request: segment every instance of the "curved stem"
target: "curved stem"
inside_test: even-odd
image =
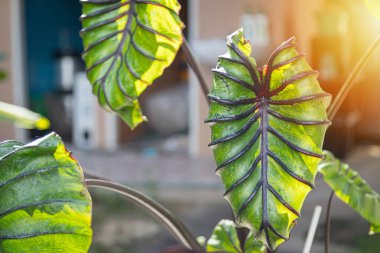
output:
[[[89,179],[96,179],[100,180],[111,181],[111,180],[98,174],[95,172],[91,171],[87,169],[83,169],[84,177],[85,175],[86,180]]]
[[[325,223],[325,253],[329,253],[330,243],[330,239],[331,221],[331,210],[332,202],[334,194],[334,191],[331,191],[328,202],[326,214]]]
[[[333,101],[327,112],[329,120],[333,121],[344,100],[353,86],[354,84],[355,79],[370,59],[370,58],[374,53],[376,49],[380,44],[380,35],[379,35],[367,50],[355,66],[353,70],[343,84],[337,95]]]
[[[85,180],[87,187],[91,188],[100,188],[104,189],[120,194],[124,196],[129,200],[138,205],[151,214],[156,218],[163,222],[167,227],[174,235],[183,246],[193,250],[202,251],[202,247],[200,246],[195,238],[187,228],[179,221],[165,208],[163,206],[147,196],[131,188],[106,180],[90,179]]]
[[[201,71],[200,65],[197,60],[196,60],[188,43],[186,39],[184,38],[183,42],[182,47],[181,47],[186,56],[187,60],[188,63],[194,72],[198,80],[202,90],[203,94],[207,101],[209,105],[210,103],[211,102],[207,99],[208,91],[209,93],[207,83]]]

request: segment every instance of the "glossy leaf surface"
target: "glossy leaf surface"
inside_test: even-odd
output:
[[[252,233],[249,234],[244,245],[242,250],[234,222],[230,220],[221,220],[217,225],[214,230],[210,238],[207,242],[206,248],[207,252],[216,252],[239,253],[265,253],[266,249],[265,245],[260,241],[255,241],[253,237],[252,238]]]
[[[141,123],[144,119],[138,100],[141,93],[157,78],[162,75],[164,69],[171,64],[182,42],[182,32],[183,24],[179,17],[180,4],[175,0],[81,0],[83,7],[81,19],[83,27],[81,33],[85,50],[82,55],[87,67],[87,75],[93,87],[93,92],[98,98],[99,102],[102,106],[115,112],[132,128]]]
[[[66,149],[59,136],[54,133],[26,145],[13,141],[0,142],[0,252],[65,252],[69,253],[78,252],[87,252],[91,242],[92,231],[91,226],[91,199],[84,183],[83,173],[77,162]]]
[[[6,103],[0,101],[0,120],[5,120],[13,122],[17,126],[22,128],[44,130],[50,128],[50,121],[46,118],[41,115],[31,111],[23,107],[18,106]]]
[[[295,39],[291,39],[284,43],[272,54],[267,65],[262,69],[258,68],[254,59],[250,57],[251,49],[249,42],[244,39],[242,29],[227,37],[228,52],[218,58],[218,66],[214,70],[214,80],[212,90],[208,97],[212,103],[206,123],[210,123],[212,134],[212,147],[217,166],[217,170],[226,188],[225,197],[230,202],[239,226],[248,227],[256,237],[265,242],[270,249],[275,249],[279,244],[288,239],[290,230],[295,225],[295,221],[300,215],[300,211],[305,198],[313,186],[318,164],[323,156],[321,149],[326,129],[329,124],[326,114],[326,109],[330,101],[330,96],[321,89],[317,79],[317,72],[312,70],[305,60],[303,55],[298,53],[295,48]]]
[[[323,176],[325,181],[333,190],[338,198],[356,211],[371,224],[370,234],[376,233],[380,233],[380,195],[370,187],[366,181],[354,170],[346,164],[335,158],[331,152],[325,151],[325,159],[320,163],[319,170]]]

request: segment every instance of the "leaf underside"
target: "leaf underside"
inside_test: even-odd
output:
[[[54,133],[26,145],[15,141],[0,142],[0,252],[75,252],[80,253],[88,251],[91,241],[92,234],[91,225],[91,199],[84,183],[83,173],[77,162],[71,156],[64,146],[61,139]]]
[[[214,71],[214,80],[212,89],[208,97],[212,103],[206,123],[210,124],[212,132],[212,142],[208,145],[212,147],[217,166],[216,171],[221,177],[226,188],[225,197],[230,202],[239,226],[248,227],[258,239],[264,241],[272,250],[289,237],[289,233],[300,213],[301,207],[306,196],[313,187],[318,164],[323,155],[321,150],[325,132],[329,124],[326,114],[326,109],[330,102],[330,96],[321,89],[317,79],[317,72],[312,70],[305,60],[303,54],[299,54],[295,49],[295,39],[291,39],[284,43],[272,54],[267,65],[262,69],[257,68],[255,60],[250,55],[251,49],[249,42],[244,39],[242,29],[227,37],[228,52],[218,58],[218,64]]]
[[[93,92],[98,98],[100,104],[105,108],[116,112],[132,129],[140,124],[144,119],[138,100],[141,93],[157,78],[162,75],[164,69],[171,64],[182,42],[182,32],[183,24],[179,17],[180,4],[175,0],[80,0],[83,6],[81,19],[83,27],[81,33],[85,50],[82,55],[87,67],[87,75],[93,87]]]
[[[337,197],[356,211],[365,219],[370,223],[370,234],[380,233],[380,195],[370,187],[370,185],[354,170],[346,164],[335,158],[331,152],[325,151],[325,159],[319,164],[319,170],[323,176],[325,181],[333,190]]]
[[[246,239],[242,249],[241,245],[236,229],[234,222],[230,220],[221,220],[214,229],[212,234],[210,238],[207,242],[206,248],[207,252],[215,252],[238,253],[265,253],[266,249],[265,245],[260,241],[255,242],[253,236],[252,238],[252,233],[249,233]]]

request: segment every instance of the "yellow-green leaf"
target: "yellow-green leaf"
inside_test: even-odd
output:
[[[247,237],[244,244],[243,249],[241,248],[241,244],[239,240],[235,225],[233,221],[229,220],[221,220],[214,229],[212,234],[210,238],[207,242],[206,248],[207,252],[215,252],[238,253],[265,253],[266,249],[265,245],[260,241],[255,241],[251,232]]]
[[[242,29],[227,37],[228,52],[218,58],[218,64],[214,71],[214,81],[209,97],[211,104],[209,114],[205,122],[210,124],[212,133],[210,146],[212,147],[217,166],[217,170],[226,188],[225,197],[231,204],[238,225],[249,228],[257,239],[262,240],[272,250],[289,238],[289,233],[300,213],[304,200],[313,187],[318,164],[323,156],[321,149],[326,129],[329,124],[326,114],[326,109],[330,101],[330,96],[321,89],[317,79],[317,72],[312,70],[302,55],[295,50],[295,38],[290,39],[277,48],[270,58],[267,65],[259,69],[251,55],[251,45],[244,39]]]
[[[370,223],[370,234],[380,233],[380,195],[374,190],[370,186],[354,169],[350,168],[348,164],[343,163],[339,160],[335,158],[331,152],[325,151],[325,159],[319,164],[319,170],[327,184],[332,188],[336,196],[342,201],[347,204],[361,215],[365,219]]]
[[[140,124],[144,119],[138,100],[141,93],[157,78],[162,75],[164,69],[171,64],[182,42],[182,32],[183,24],[179,17],[180,4],[176,0],[81,0],[83,7],[83,14],[81,18],[83,28],[81,32],[85,49],[83,55],[87,68],[87,75],[93,87],[93,92],[98,98],[100,104],[104,107],[115,112],[132,128]]]
[[[54,252],[83,253],[88,251],[91,241],[92,234],[91,223],[91,199],[84,182],[83,172],[78,163],[66,149],[62,141],[58,135],[53,133],[47,136],[25,145],[15,141],[7,141],[0,144],[0,252],[41,252],[49,253]]]

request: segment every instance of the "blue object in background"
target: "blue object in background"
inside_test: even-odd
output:
[[[44,94],[54,92],[56,88],[54,56],[58,51],[72,51],[80,53],[82,50],[82,44],[79,32],[81,28],[81,24],[79,20],[81,13],[81,5],[78,0],[60,0],[56,1],[46,0],[24,0],[25,9],[26,48],[27,66],[27,79],[29,94],[32,104],[38,102]]]

